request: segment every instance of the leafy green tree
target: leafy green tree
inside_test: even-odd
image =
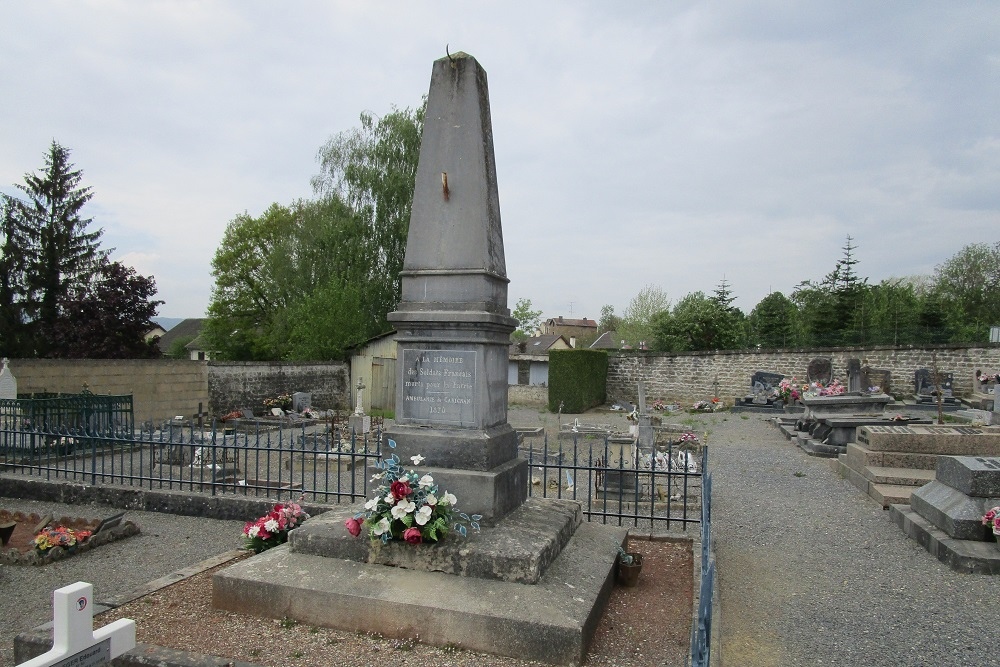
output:
[[[512,312],[512,316],[518,321],[518,328],[511,335],[512,340],[520,342],[525,340],[533,335],[540,328],[542,311],[532,309],[531,299],[519,298]]]
[[[144,341],[144,336],[154,325],[152,319],[162,301],[152,300],[157,291],[154,278],[138,275],[135,270],[120,263],[104,260],[87,283],[71,287],[70,292],[59,305],[59,317],[49,328],[50,351],[48,356],[75,359],[148,358],[160,356],[156,341]]]
[[[599,333],[604,333],[610,331],[618,331],[622,319],[615,314],[613,305],[607,304],[602,307],[598,327]]]
[[[623,313],[618,328],[619,337],[631,345],[637,347],[643,343],[651,344],[654,338],[654,319],[662,312],[669,311],[670,303],[665,291],[657,285],[646,284],[630,302]]]
[[[367,111],[360,115],[360,127],[335,135],[319,150],[320,174],[313,178],[314,191],[320,196],[335,194],[354,210],[361,225],[354,249],[364,261],[363,301],[370,316],[378,318],[377,329],[384,331],[387,327],[386,315],[396,308],[400,297],[400,272],[403,264],[426,105],[426,98],[418,109],[394,109],[380,118]]]
[[[934,280],[935,290],[941,299],[950,303],[954,306],[947,313],[948,324],[955,342],[988,342],[989,327],[1000,324],[1000,241],[992,245],[985,243],[976,243],[968,245],[936,268]]]
[[[794,345],[796,320],[798,311],[796,305],[781,292],[773,292],[758,303],[748,318],[748,322],[750,333],[750,342],[755,346],[770,349],[790,347]]]
[[[173,359],[188,359],[189,355],[186,346],[194,340],[195,340],[195,336],[182,336],[177,338],[171,343],[170,348],[166,353],[165,356]]]
[[[214,286],[203,334],[221,358],[243,360],[338,358],[350,346],[383,331],[384,314],[368,300],[364,282],[370,268],[366,257],[357,252],[360,223],[351,208],[333,193],[318,201],[300,201],[289,207],[274,204],[257,218],[243,213],[230,222],[213,260]]]
[[[655,350],[671,352],[700,350],[732,349],[738,345],[742,338],[742,327],[736,315],[722,306],[716,298],[708,297],[702,292],[698,291],[687,295],[675,304],[671,311],[662,311],[654,318],[653,325],[654,332],[653,345]]]

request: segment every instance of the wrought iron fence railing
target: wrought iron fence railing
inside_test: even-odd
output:
[[[382,458],[380,433],[353,434],[339,425],[324,422],[297,426],[259,421],[203,429],[166,424],[158,429],[94,431],[85,427],[46,429],[43,424],[21,420],[0,420],[0,471],[44,479],[212,494],[236,494],[283,499],[304,495],[306,501],[321,503],[355,502],[369,497],[374,462]],[[654,529],[684,529],[703,521],[702,481],[707,451],[666,444],[647,454],[609,442],[561,442],[554,448],[544,438],[539,445],[521,445],[521,456],[528,461],[531,477],[528,494],[538,497],[565,498],[580,502],[587,520]]]

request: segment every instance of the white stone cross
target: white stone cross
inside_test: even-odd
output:
[[[135,620],[122,619],[93,631],[93,587],[90,583],[78,582],[53,591],[53,648],[47,652],[16,667],[89,667],[107,663],[136,646]]]
[[[354,414],[359,416],[363,416],[364,414],[362,397],[365,386],[363,382],[360,378],[357,385],[357,399],[356,406]]]

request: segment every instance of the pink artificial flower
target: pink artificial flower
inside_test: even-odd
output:
[[[354,517],[346,519],[344,523],[348,531],[352,536],[356,537],[360,534],[361,530],[361,523]]]
[[[993,525],[992,529],[994,534],[1000,536],[1000,516],[996,516],[993,521]]]
[[[982,519],[982,525],[988,525],[993,522],[997,515],[997,508],[993,508],[984,515]]]
[[[407,543],[416,545],[422,543],[422,536],[419,529],[415,527],[410,527],[405,530],[402,535],[403,538]]]

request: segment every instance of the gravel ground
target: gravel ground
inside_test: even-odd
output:
[[[93,583],[95,603],[113,595],[125,594],[148,582],[242,545],[240,535],[244,522],[193,518],[148,512],[128,511],[125,518],[140,525],[140,534],[43,567],[20,565],[0,565],[0,630],[0,664],[13,665],[13,639],[19,633],[50,621],[52,617],[52,590],[80,581]],[[71,505],[0,498],[0,506],[13,511],[51,513],[57,519],[62,516],[92,518],[103,518],[122,511],[102,505]]]
[[[878,505],[831,471],[827,460],[810,457],[788,441],[760,415],[706,416],[705,420],[714,433],[709,442],[713,481],[713,524],[722,607],[721,634],[724,666],[821,665],[880,667],[919,666],[1000,665],[1000,656],[991,638],[1000,624],[997,580],[988,576],[954,573],[904,534]]]

